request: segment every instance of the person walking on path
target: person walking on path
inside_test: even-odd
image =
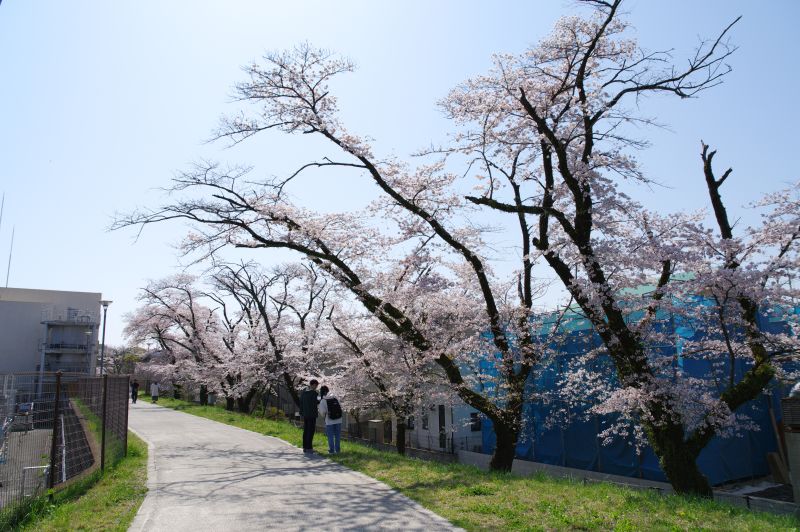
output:
[[[318,382],[315,378],[309,382],[309,387],[301,393],[300,402],[300,413],[304,423],[303,430],[303,452],[308,453],[313,453],[313,438],[315,433],[318,410],[317,388]]]
[[[340,446],[342,419],[342,409],[337,397],[329,391],[328,387],[323,385],[320,389],[320,393],[319,414],[325,417],[325,429],[328,441],[329,453],[334,454],[340,453]]]
[[[140,386],[138,382],[138,380],[134,380],[131,384],[131,399],[134,404],[137,402],[138,394]]]
[[[159,396],[159,384],[156,382],[152,382],[150,386],[150,391],[151,399],[153,403],[157,403]]]

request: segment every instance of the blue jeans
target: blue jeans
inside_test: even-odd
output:
[[[325,429],[328,440],[329,449],[329,453],[333,454],[340,452],[341,424],[340,422],[336,424],[326,425]]]

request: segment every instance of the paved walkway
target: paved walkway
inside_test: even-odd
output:
[[[136,531],[315,530],[457,530],[450,523],[378,481],[334,463],[321,456],[305,457],[301,450],[277,439],[140,401],[130,407],[129,426],[149,444],[148,485],[149,491],[130,529]]]

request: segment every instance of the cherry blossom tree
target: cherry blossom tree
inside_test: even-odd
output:
[[[299,387],[311,377],[320,375],[320,356],[315,350],[321,320],[325,314],[330,282],[321,276],[313,265],[291,264],[275,268],[267,273],[254,262],[235,265],[222,264],[216,266],[212,278],[216,293],[214,297],[221,305],[226,296],[237,302],[246,323],[254,357],[248,362],[252,371],[259,375],[260,381],[269,387],[282,386],[289,392],[295,404],[299,407]]]
[[[233,410],[235,405],[240,412],[250,412],[253,399],[263,390],[264,382],[260,372],[257,329],[258,323],[252,320],[250,315],[239,305],[236,299],[231,305],[228,300],[214,291],[204,291],[203,296],[215,304],[214,311],[217,317],[218,328],[214,331],[206,331],[216,333],[223,354],[216,360],[223,364],[224,372],[221,388],[225,397],[227,410]],[[201,385],[201,405],[203,402],[203,393],[205,386]]]
[[[425,401],[430,401],[433,394],[446,395],[449,389],[442,386],[441,370],[431,363],[430,359],[396,337],[371,315],[343,315],[332,310],[328,317],[328,322],[334,334],[329,336],[330,345],[327,349],[329,362],[335,369],[335,382],[349,408],[390,410],[395,417],[397,430],[396,446],[398,454],[405,455],[406,429],[414,412],[420,409]]]
[[[167,360],[168,364],[151,365],[148,369],[158,378],[168,380],[174,384],[185,381],[197,382],[218,389],[225,376],[224,366],[226,349],[222,341],[222,328],[213,310],[203,304],[203,295],[194,287],[195,277],[184,275],[177,275],[170,278],[153,282],[143,289],[140,298],[142,306],[128,316],[125,335],[139,345],[148,343],[157,345],[163,356],[158,358]]]
[[[143,306],[129,317],[125,333],[137,343],[156,343],[164,355],[148,369],[158,376],[176,382],[189,382],[200,385],[202,404],[209,390],[224,395],[227,409],[250,412],[254,399],[279,383],[288,389],[297,402],[297,386],[311,375],[320,375],[320,359],[313,350],[320,324],[326,310],[325,303],[330,285],[313,267],[298,265],[281,266],[268,274],[253,264],[230,265],[218,263],[212,267],[208,289],[198,289],[196,277],[182,275],[152,283],[142,291]]]
[[[710,496],[710,486],[694,462],[711,438],[743,426],[736,410],[763,391],[776,372],[776,356],[792,353],[795,343],[789,335],[766,334],[759,325],[760,315],[778,313],[791,321],[789,280],[795,275],[798,222],[796,204],[780,193],[766,201],[778,204],[762,226],[735,236],[719,191],[731,170],[716,179],[711,164],[714,153],[702,146],[703,172],[719,235],[715,237],[696,214],[661,215],[648,211],[618,189],[620,181],[648,181],[628,151],[647,145],[627,135],[631,124],[649,124],[636,107],[649,95],[659,94],[690,98],[718,84],[730,69],[724,62],[734,50],[726,40],[732,23],[715,39],[703,42],[682,67],[676,66],[668,52],[645,52],[628,34],[628,24],[617,15],[621,1],[596,1],[590,18],[568,17],[561,20],[550,37],[519,56],[497,56],[493,71],[458,86],[441,104],[462,129],[452,153],[467,154],[482,162],[483,192],[468,199],[476,204],[529,221],[532,251],[551,268],[602,341],[602,348],[589,352],[580,371],[576,368],[565,379],[577,396],[596,391],[602,399],[595,413],[622,413],[651,445],[675,490]],[[649,346],[675,344],[659,325],[660,317],[676,314],[705,332],[688,342],[686,354],[706,361],[712,369],[709,380],[682,375],[673,358],[653,353]],[[600,353],[613,361],[613,376],[585,370]],[[744,361],[746,370],[738,375],[736,361]],[[727,379],[712,378],[722,370],[727,371]],[[651,282],[653,289],[642,295],[641,288]]]
[[[231,308],[228,302],[212,293],[202,291],[196,286],[197,280],[190,275],[179,275],[153,282],[143,289],[140,297],[143,305],[127,317],[125,333],[136,344],[155,344],[161,352],[160,356],[145,368],[150,373],[175,385],[196,384],[201,385],[201,398],[209,391],[221,394],[226,400],[226,407],[231,411],[237,403],[240,410],[248,411],[251,400],[263,386],[255,367],[252,337],[243,313],[236,307]]]

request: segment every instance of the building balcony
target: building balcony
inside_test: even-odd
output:
[[[86,374],[90,374],[90,369],[88,364],[72,365],[63,365],[56,363],[46,363],[44,371],[47,372],[52,372],[61,371],[65,373]]]
[[[81,316],[75,319],[47,319],[40,322],[43,324],[51,326],[76,327],[96,327],[100,324],[92,318],[87,316]]]
[[[46,352],[79,352],[86,353],[91,349],[91,345],[84,344],[62,343],[42,343],[42,349]]]

